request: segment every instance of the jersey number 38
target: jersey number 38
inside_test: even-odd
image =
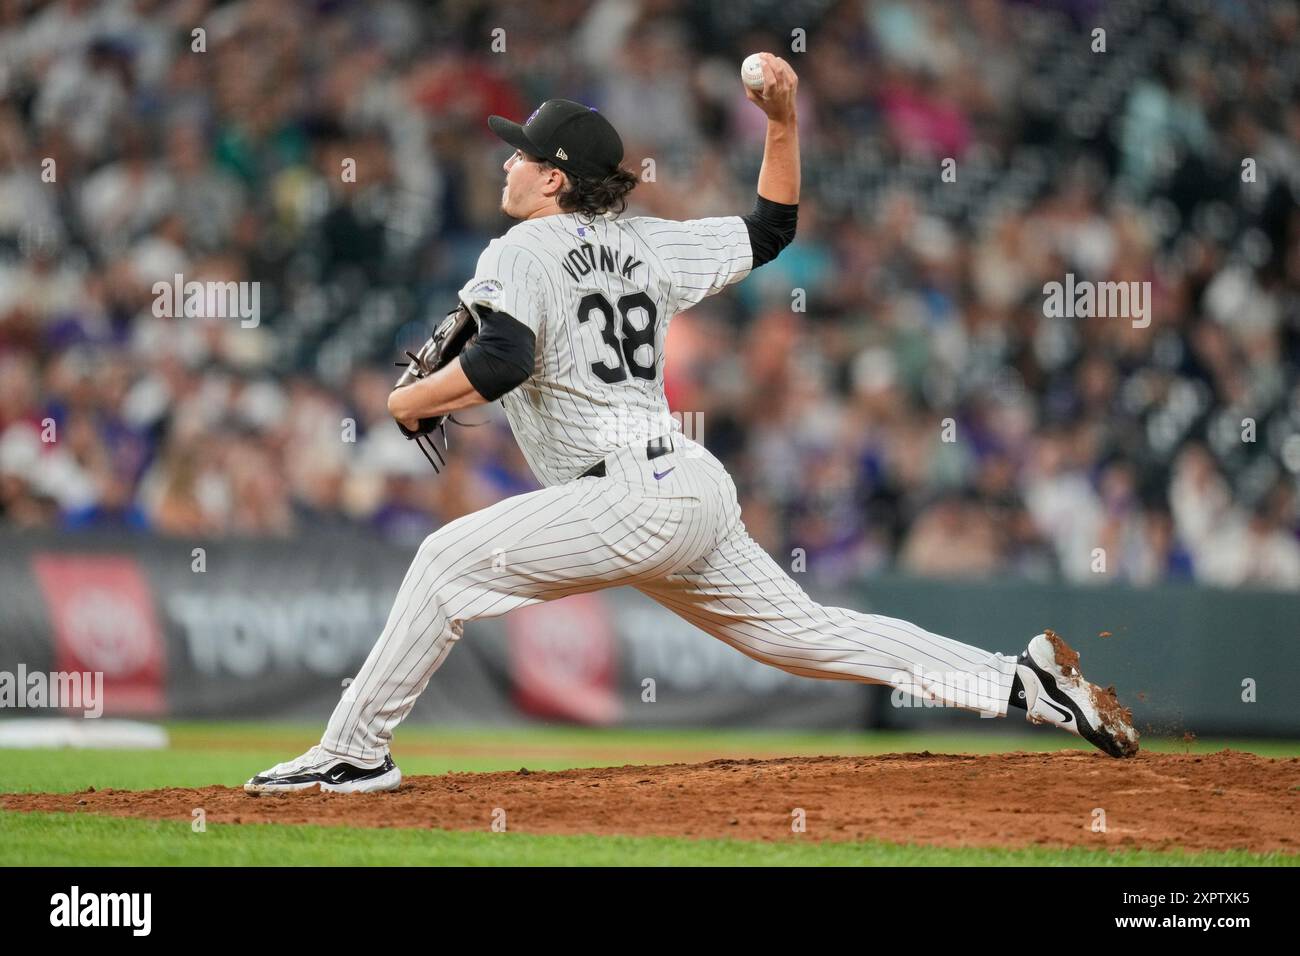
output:
[[[578,307],[578,323],[583,324],[590,320],[594,312],[600,313],[604,320],[600,333],[604,344],[610,348],[619,361],[612,366],[608,361],[591,362],[590,368],[606,384],[613,384],[627,380],[629,371],[633,377],[649,380],[656,379],[657,361],[655,349],[657,310],[653,301],[644,290],[620,296],[616,304],[619,321],[616,326],[615,306],[602,293],[594,292],[582,297]],[[645,321],[643,327],[637,328],[629,317],[638,311],[644,311]],[[648,365],[640,361],[648,351],[649,357]]]

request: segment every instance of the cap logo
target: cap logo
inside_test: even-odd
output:
[[[556,153],[556,157],[563,160],[567,161],[569,157],[565,151],[561,148],[557,148]]]

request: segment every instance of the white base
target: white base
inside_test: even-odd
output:
[[[135,721],[73,718],[21,718],[0,720],[0,748],[15,749],[60,748],[95,749],[165,749],[169,742],[167,732],[160,726]]]

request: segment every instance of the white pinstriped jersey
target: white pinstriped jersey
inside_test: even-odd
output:
[[[459,292],[466,305],[485,304],[526,324],[537,336],[533,376],[501,399],[523,454],[539,481],[547,487],[575,478],[617,448],[681,429],[670,415],[664,391],[664,342],[671,317],[746,276],[753,266],[747,227],[739,216],[674,221],[644,217],[586,221],[571,212],[522,222],[491,243],[478,260],[475,276]]]

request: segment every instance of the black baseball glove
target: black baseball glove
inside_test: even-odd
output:
[[[394,389],[407,386],[437,371],[449,363],[472,342],[479,332],[477,322],[470,310],[462,302],[454,311],[449,312],[430,337],[417,352],[406,351],[409,362],[395,384]],[[399,428],[408,440],[414,440],[437,474],[446,462],[431,436],[434,431],[441,431],[445,449],[447,445],[445,425],[450,416],[440,415],[421,419],[416,429],[412,430],[397,422]]]

